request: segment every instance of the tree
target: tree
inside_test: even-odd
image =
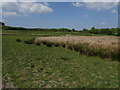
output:
[[[90,31],[89,32],[94,34],[98,34],[99,32],[99,30],[97,29],[94,28],[96,27],[92,27]]]
[[[0,21],[0,25],[6,26],[5,25],[5,23],[1,22]]]
[[[83,31],[85,32],[89,32],[87,28],[86,30],[84,27]]]
[[[91,30],[95,30],[95,27],[92,27]]]
[[[77,30],[73,29],[71,30],[74,32]]]
[[[120,28],[117,28],[117,36],[120,36]]]

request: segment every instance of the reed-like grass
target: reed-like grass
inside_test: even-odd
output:
[[[115,60],[118,60],[119,58],[120,51],[119,44],[120,37],[112,36],[102,36],[104,37],[96,36],[59,36],[57,37],[44,37],[36,38],[35,41],[36,44],[43,44],[49,46],[49,47],[54,46],[58,47],[59,46],[72,50],[80,52],[81,54],[85,54],[91,56],[99,56],[103,58],[111,58]]]

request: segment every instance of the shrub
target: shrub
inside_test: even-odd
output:
[[[70,44],[66,47],[71,50],[73,49],[73,45]]]
[[[60,43],[60,46],[65,48],[65,44],[64,43]]]
[[[75,51],[79,51],[79,45],[75,44],[77,45],[74,45],[74,49]]]
[[[29,40],[25,40],[27,41],[23,41],[27,44],[32,44],[34,43]]]
[[[41,41],[41,44],[46,45],[47,44],[46,41]]]
[[[46,42],[46,46],[50,47],[54,46],[54,43],[50,42]]]
[[[54,43],[54,46],[57,47],[60,45],[58,43]]]
[[[40,43],[36,43],[36,45],[42,45]]]
[[[17,42],[22,42],[22,40],[20,39],[16,39]]]
[[[24,42],[27,44],[33,44],[34,42],[34,38],[30,39],[32,40],[25,40]]]

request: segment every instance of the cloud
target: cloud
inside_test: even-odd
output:
[[[54,11],[52,9],[45,5],[41,4],[36,4],[32,5],[32,7],[30,8],[30,12],[33,13],[48,13]],[[47,5],[48,5],[48,4],[47,3]]]
[[[7,13],[7,12],[11,12],[12,11],[16,12],[16,14],[21,14],[27,16],[25,15],[33,14],[38,13],[36,14],[40,13],[38,14],[43,13],[49,13],[53,11],[52,8],[51,9],[48,5],[50,4],[46,3],[42,3],[30,2],[5,2],[1,5],[3,6],[2,9],[3,11]]]
[[[81,2],[118,2],[120,0],[81,0]]]
[[[2,9],[5,10],[15,10],[19,9],[19,4],[16,2],[6,2],[2,3]]]
[[[1,2],[16,2],[16,0],[4,0]]]
[[[3,14],[2,12],[3,16],[17,16],[19,15],[15,12],[3,12]]]
[[[108,10],[116,6],[117,6],[117,2],[85,2],[82,4],[79,2],[75,3],[72,3],[72,5],[77,7],[84,6],[85,8],[92,9],[99,11],[104,10]],[[86,0],[82,0],[84,1]]]
[[[114,9],[110,12],[113,13],[117,13],[117,10]]]
[[[18,2],[16,1],[23,2],[38,2],[40,0],[4,0],[1,2]]]
[[[50,6],[47,2],[43,2],[44,5],[49,6]]]
[[[72,6],[79,7],[84,5],[79,2],[75,2],[71,4],[74,5]]]
[[[116,2],[91,2],[89,3],[85,3],[85,7],[91,9],[93,9],[99,11],[104,10],[108,10],[118,5],[117,4]]]
[[[80,3],[81,2],[119,2],[119,0],[79,0]],[[53,0],[18,0],[16,1],[23,2],[42,2],[46,1],[47,2],[51,2]],[[2,0],[2,2],[12,2],[17,0]],[[69,2],[73,2],[73,0],[65,0],[62,2],[67,2],[65,1]],[[56,2],[60,2],[60,0],[56,0]],[[77,1],[78,1],[78,0],[74,0]]]
[[[107,23],[103,21],[102,23],[101,21],[101,25],[107,25]]]

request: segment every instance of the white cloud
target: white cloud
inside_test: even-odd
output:
[[[5,2],[1,5],[4,6],[2,8],[4,12],[9,12],[13,11],[20,14],[27,15],[35,13],[48,13],[53,11],[52,8],[51,8],[47,5],[50,5],[46,3],[42,3],[30,2]]]
[[[103,21],[102,23],[101,21],[101,25],[107,25],[107,23]]]
[[[30,9],[31,13],[46,13],[54,11],[53,10],[47,6],[46,6],[42,4],[36,4],[32,5],[32,7]]]
[[[84,4],[82,4],[79,2],[75,3],[72,3],[72,5],[78,7],[83,6],[89,9],[93,9],[99,11],[104,10],[108,10],[116,6],[117,6],[117,2],[84,2]],[[86,0],[84,0],[84,1],[85,1]]]
[[[116,2],[91,2],[89,3],[85,3],[85,7],[90,9],[94,9],[98,11],[104,10],[108,10],[118,5],[117,4]]]
[[[18,0],[16,1],[23,2],[40,2],[40,0]]]
[[[120,0],[74,0],[75,1],[84,2],[118,2]],[[44,1],[49,2],[54,2],[53,0],[18,0],[16,1],[23,2],[46,2]],[[56,0],[55,2],[61,2],[61,1],[64,2],[72,2],[74,1],[73,0]],[[2,0],[2,2],[12,2],[17,0]],[[1,1],[0,0],[0,2],[1,2]]]
[[[72,5],[78,7],[82,6],[84,5],[79,2],[75,2],[73,3],[72,4]]]
[[[15,12],[3,12],[2,14],[5,16],[17,16],[19,15]]]
[[[117,10],[114,9],[110,12],[113,13],[117,13]]]
[[[16,2],[6,2],[2,3],[2,9],[6,10],[10,10],[19,9],[19,4]]]
[[[16,1],[23,2],[38,2],[40,0],[4,0],[0,2],[18,2]]]
[[[46,2],[43,2],[44,5],[48,6],[50,5]]]
[[[120,0],[82,0],[79,2],[118,2]]]
[[[16,2],[16,0],[3,0],[0,2]]]

